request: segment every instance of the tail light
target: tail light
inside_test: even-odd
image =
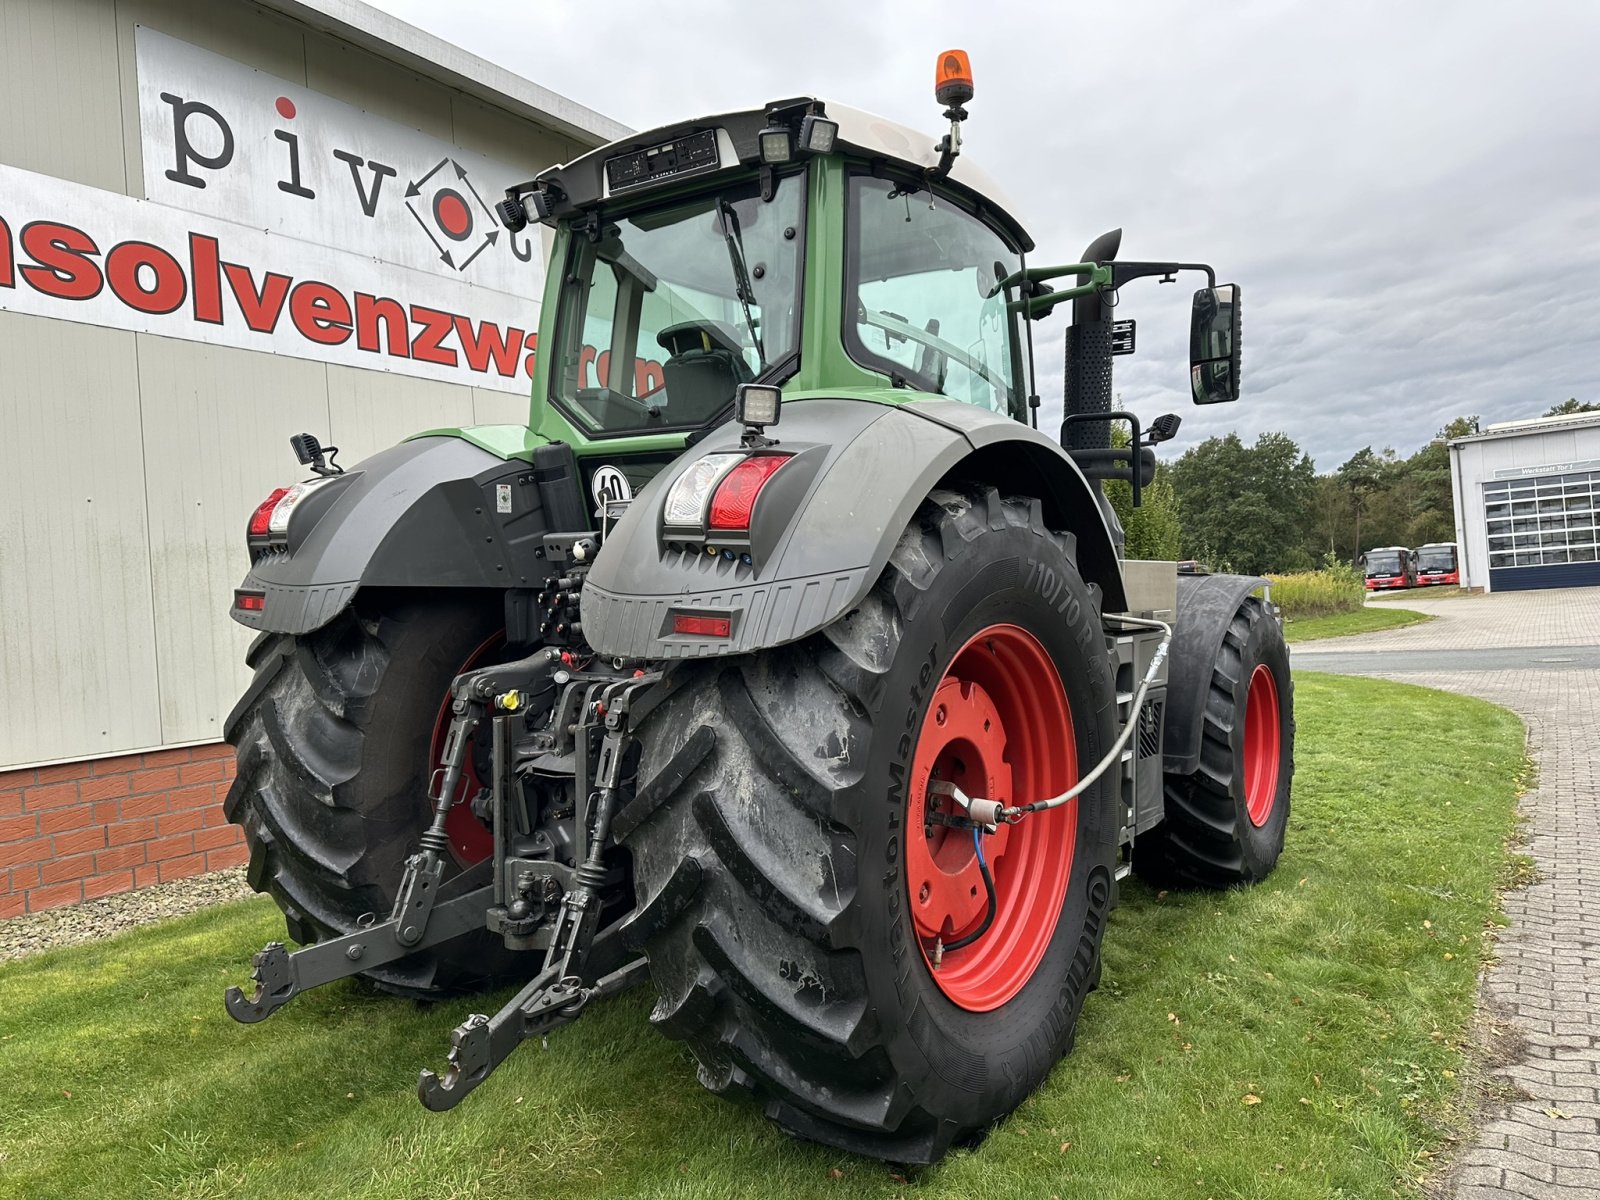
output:
[[[765,484],[793,456],[785,453],[712,453],[700,458],[681,474],[668,490],[663,509],[664,524],[669,528],[695,533],[744,533],[748,531],[753,508]]]
[[[268,535],[270,521],[274,508],[290,489],[285,486],[273,490],[267,497],[253,512],[248,525],[248,536],[253,537],[264,537]]]
[[[717,486],[710,503],[708,525],[713,532],[745,532],[749,529],[752,511],[760,492],[772,475],[788,461],[789,455],[763,454],[746,458],[728,472]]]
[[[253,512],[248,525],[248,538],[255,542],[265,539],[281,541],[286,538],[289,523],[294,511],[312,492],[335,481],[336,477],[311,480],[275,489]]]

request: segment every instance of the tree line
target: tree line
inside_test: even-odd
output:
[[[1255,574],[1296,572],[1332,562],[1354,562],[1362,552],[1379,545],[1405,545],[1454,540],[1455,531],[1447,440],[1480,431],[1478,416],[1460,416],[1447,423],[1429,443],[1404,458],[1392,448],[1362,447],[1332,471],[1319,473],[1310,457],[1285,433],[1263,433],[1249,446],[1236,434],[1210,438],[1170,463],[1159,463],[1153,483],[1143,490],[1142,507],[1133,510],[1128,483],[1109,484],[1108,494],[1124,524],[1129,558],[1198,560],[1215,569]],[[1573,399],[1551,407],[1546,416],[1600,411],[1600,404]]]

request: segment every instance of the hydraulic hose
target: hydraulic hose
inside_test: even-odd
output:
[[[1162,621],[1114,614],[1111,619],[1136,628],[1156,629],[1162,632],[1162,640],[1140,684],[1133,697],[1127,722],[1121,734],[1098,764],[1072,787],[1059,795],[1020,806],[1008,807],[1001,810],[1001,819],[1012,822],[1028,814],[1058,807],[1077,796],[1091,786],[1118,760],[1137,726],[1149,689],[1168,653],[1172,637],[1172,626]]]
[[[992,873],[984,855],[982,844],[983,828],[975,826],[973,832],[975,852],[986,891],[986,913],[980,925],[970,933],[956,940],[942,944],[941,953],[961,949],[975,942],[988,931],[995,917],[997,908],[997,898]]]

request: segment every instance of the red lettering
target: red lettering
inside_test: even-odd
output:
[[[127,241],[114,246],[106,255],[106,277],[115,295],[130,308],[153,315],[171,314],[182,306],[188,294],[188,284],[181,264],[165,249],[147,242]]]
[[[597,351],[595,347],[585,344],[580,351],[577,376],[579,389],[589,387],[588,378],[588,368],[594,361],[597,355]]]
[[[442,339],[452,330],[452,314],[413,304],[410,310],[412,319],[423,326],[414,339],[411,346],[411,355],[415,360],[453,367],[457,365],[457,355],[454,350],[441,345]]]
[[[396,357],[409,357],[410,331],[405,308],[393,299],[376,297],[367,293],[357,292],[355,296],[355,316],[358,349],[370,352],[383,352]],[[379,321],[383,323],[383,337],[380,343]]]
[[[22,248],[39,266],[21,266],[20,272],[27,283],[40,293],[62,299],[82,301],[98,296],[104,285],[99,266],[87,257],[101,253],[96,244],[86,233],[69,225],[40,221],[24,226],[21,235]]]
[[[530,379],[534,376],[536,364],[537,350],[537,332],[530,332],[525,335],[524,342],[525,355],[523,367],[525,375]]]
[[[290,299],[291,318],[297,330],[310,341],[326,345],[338,345],[349,339],[352,328],[350,304],[342,293],[330,285],[319,281],[304,281],[295,287]]]
[[[14,255],[11,230],[9,224],[0,217],[0,287],[15,288]]]
[[[292,278],[269,271],[265,273],[260,289],[256,288],[251,270],[247,267],[232,263],[223,263],[223,268],[234,296],[249,328],[257,333],[270,333],[274,331],[282,310]]]
[[[609,371],[611,355],[610,350],[600,351],[596,361],[596,374],[599,385],[605,387],[609,385]]]
[[[487,372],[492,367],[500,376],[509,377],[514,374],[523,336],[522,331],[514,328],[503,329],[494,323],[485,321],[476,325],[467,317],[456,315],[455,326],[467,364],[472,371]]]
[[[191,232],[189,238],[191,271],[192,309],[194,319],[199,322],[218,325],[223,324],[221,292],[219,245],[217,239]]]
[[[636,359],[635,372],[635,397],[643,397],[665,386],[664,368],[662,364],[653,360]]]

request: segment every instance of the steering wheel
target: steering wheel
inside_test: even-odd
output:
[[[969,371],[983,379],[1003,394],[1010,394],[1010,384],[998,375],[987,365],[955,345],[893,314],[862,307],[857,316],[862,323],[916,343],[926,349],[959,363]]]

